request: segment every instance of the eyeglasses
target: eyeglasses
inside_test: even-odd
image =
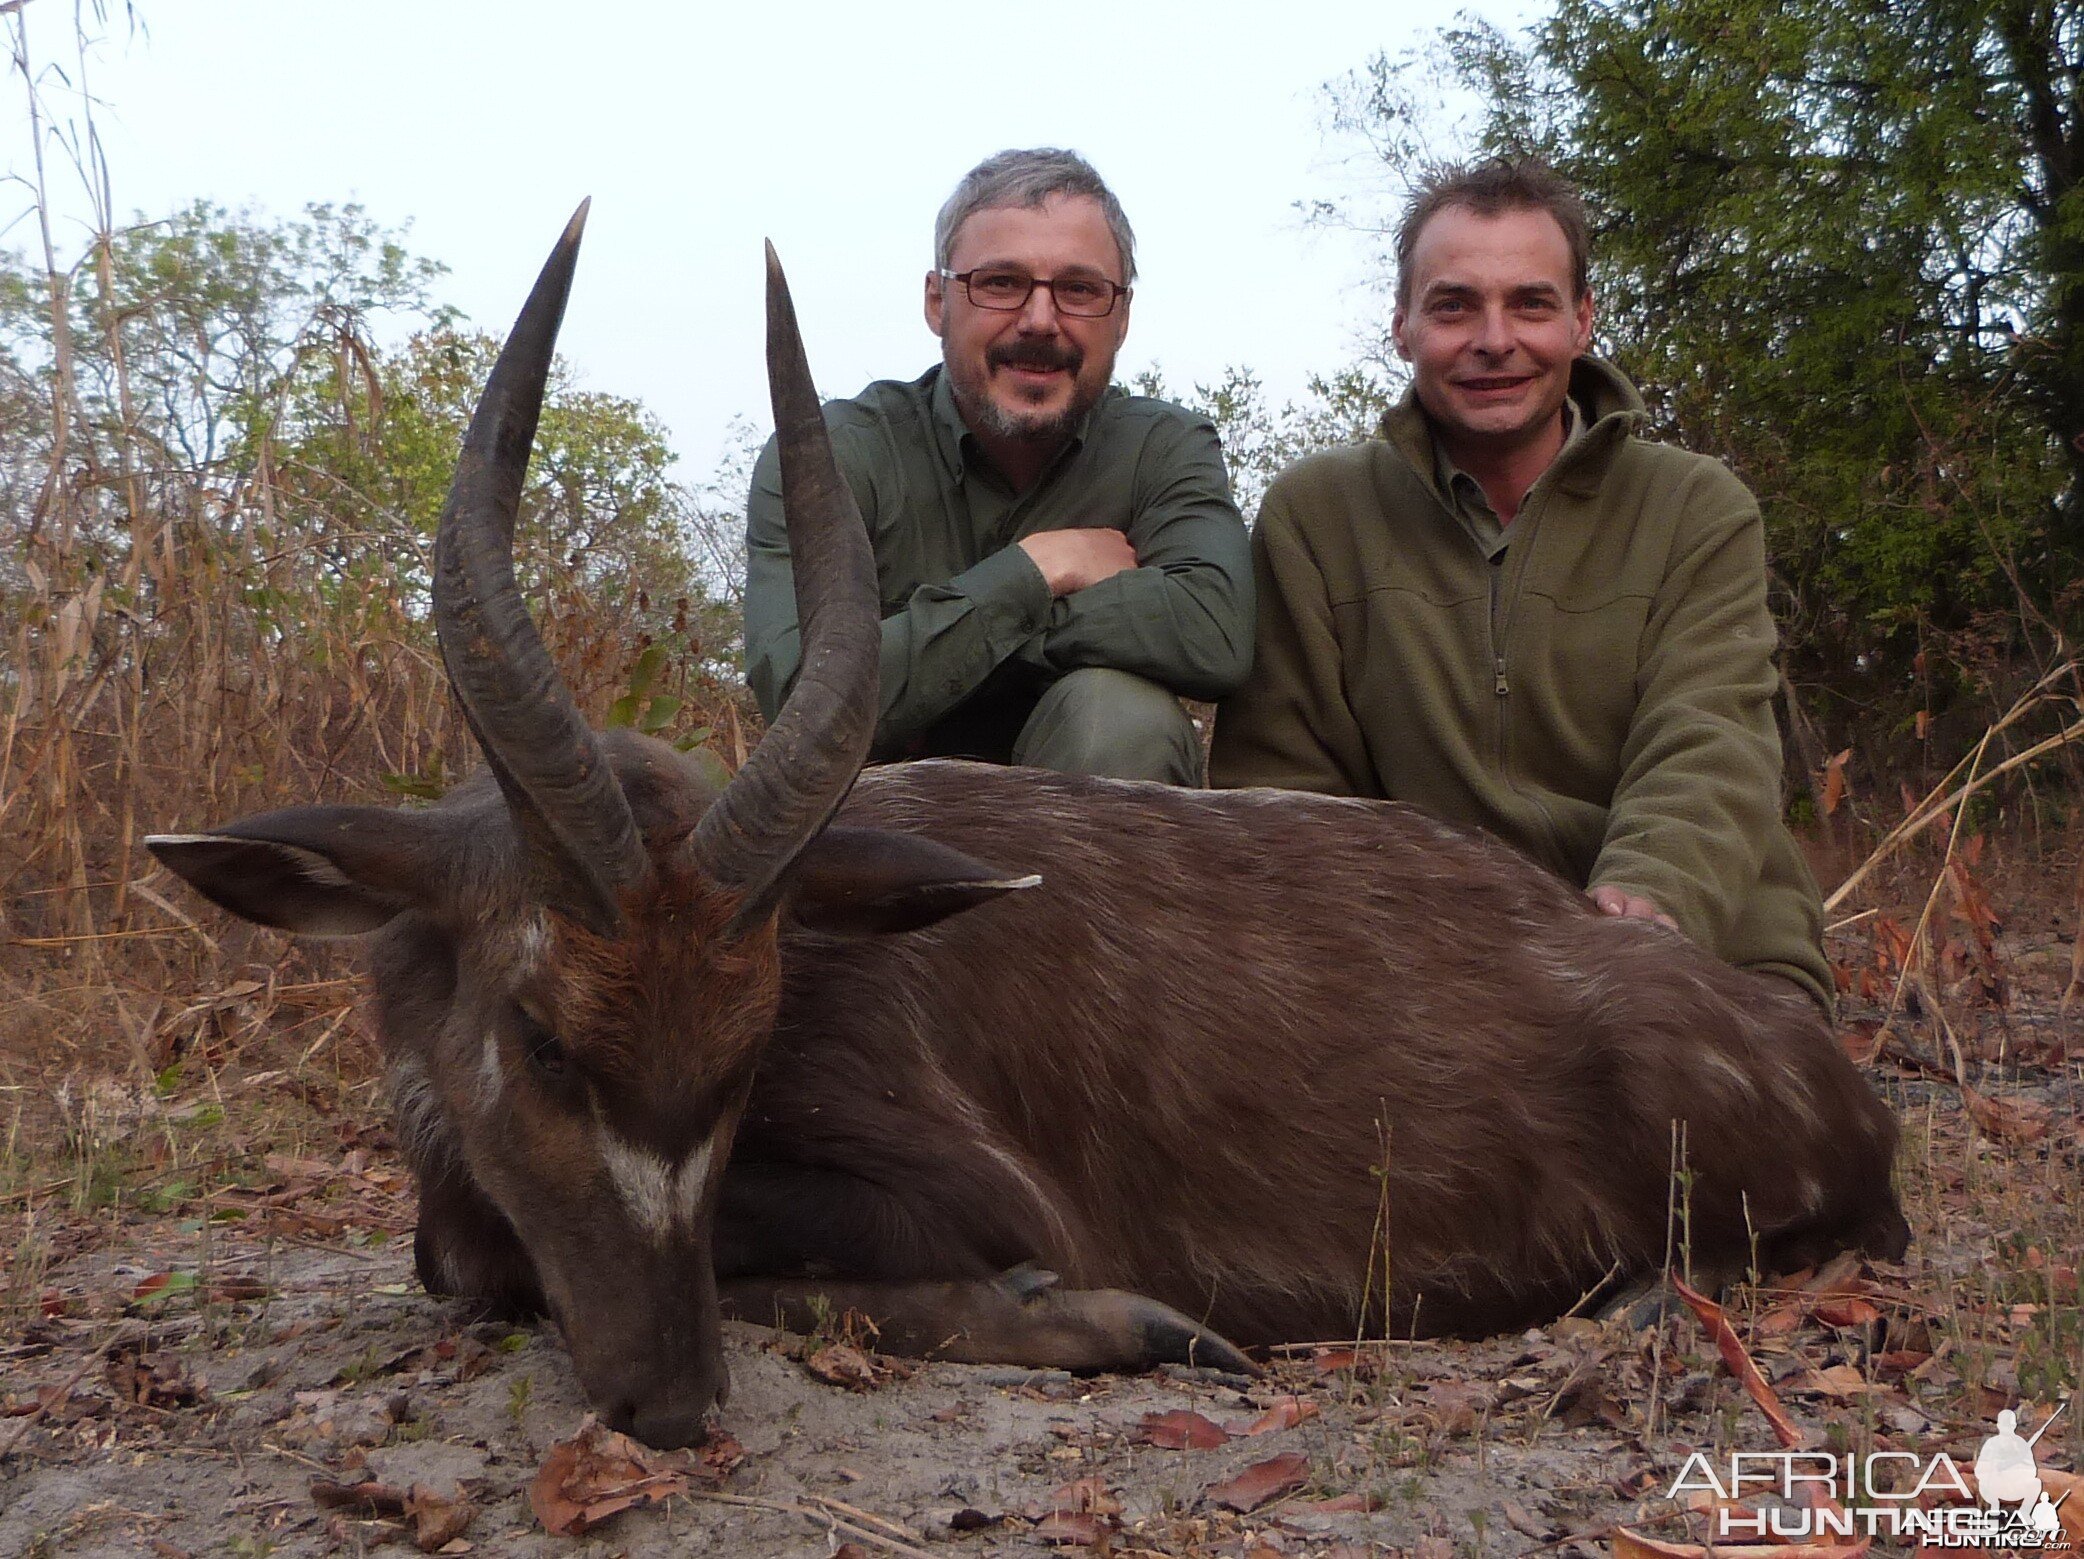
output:
[[[1105,317],[1111,313],[1118,298],[1126,296],[1131,289],[1101,277],[1073,275],[1044,280],[1018,270],[1002,268],[979,268],[961,273],[939,268],[936,273],[946,280],[961,283],[970,302],[983,309],[1010,312],[1024,309],[1036,288],[1047,289],[1058,312],[1074,317]]]

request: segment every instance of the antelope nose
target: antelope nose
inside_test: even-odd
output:
[[[625,1389],[600,1398],[607,1411],[602,1414],[611,1427],[659,1449],[699,1445],[709,1437],[708,1414],[712,1407],[721,1408],[729,1392],[729,1375],[718,1358],[714,1368],[701,1370],[675,1384],[662,1371],[654,1378],[629,1383]]]
[[[657,1402],[636,1404],[615,1414],[615,1427],[654,1448],[664,1449],[700,1445],[710,1434],[705,1410],[676,1403]]]

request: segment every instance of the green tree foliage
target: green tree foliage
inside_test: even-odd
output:
[[[2074,0],[1563,0],[1521,39],[1474,25],[1445,34],[1430,56],[1374,62],[1340,98],[1340,117],[1390,157],[1409,155],[1434,117],[1417,111],[1443,74],[1478,103],[1466,150],[1541,152],[1579,181],[1595,216],[1594,269],[1606,350],[1647,390],[1656,420],[1676,439],[1728,458],[1764,500],[1797,671],[1862,705],[1906,706],[1931,694],[1920,653],[1948,646],[1966,670],[2031,647],[2038,629],[2076,614],[2068,593],[2084,539],[2084,208],[2074,186],[2084,146],[2078,91],[2084,11]]]
[[[53,466],[66,474],[61,497],[85,567],[112,580],[131,576],[129,608],[146,607],[173,551],[215,559],[227,579],[260,579],[262,560],[294,559],[333,612],[355,598],[372,614],[407,607],[412,631],[423,631],[427,553],[469,412],[497,354],[497,338],[463,329],[431,297],[442,268],[414,257],[356,207],[311,206],[299,220],[274,221],[200,202],[171,218],[110,234],[82,263],[69,291],[72,410],[62,451],[53,444],[57,364],[45,288],[16,262],[0,271],[0,410],[11,435],[0,446],[0,498],[27,557],[57,504],[44,479]],[[578,388],[560,363],[547,397],[518,534],[523,583],[550,596],[554,613],[633,623],[643,632],[672,635],[722,669],[736,640],[689,561],[690,496],[670,479],[673,458],[658,420],[633,400]],[[308,624],[283,614],[287,597],[273,583],[247,592],[262,624],[289,634]],[[420,326],[400,349],[382,342]],[[140,545],[168,555],[138,559]]]
[[[734,640],[727,611],[711,603],[688,546],[691,499],[668,475],[674,459],[661,424],[637,401],[576,387],[560,361],[549,385],[516,531],[517,570],[525,590],[559,616],[581,611],[636,620],[650,633],[674,635],[723,666]],[[465,426],[500,347],[496,337],[446,326],[414,336],[401,351],[353,359],[353,373],[325,360],[302,364],[268,433],[270,464],[306,544],[325,546],[331,567],[384,566],[374,555],[402,546],[415,561],[406,588],[424,594],[423,552],[431,544]]]
[[[1214,384],[1195,383],[1190,394],[1170,391],[1160,370],[1154,367],[1136,376],[1132,386],[1134,393],[1173,400],[1207,415],[1218,431],[1235,499],[1249,523],[1269,483],[1283,468],[1310,453],[1364,439],[1373,432],[1392,393],[1374,364],[1360,362],[1330,376],[1312,375],[1301,399],[1273,403],[1260,377],[1249,369],[1232,364]]]

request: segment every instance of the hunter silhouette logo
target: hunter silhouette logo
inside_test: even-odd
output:
[[[2057,1504],[2043,1488],[2033,1447],[2059,1415],[2066,1404],[2059,1405],[2029,1440],[2017,1434],[2017,1414],[2010,1408],[1999,1413],[1996,1433],[1987,1438],[1975,1457],[1974,1470],[1978,1491],[1993,1515],[2009,1503],[2036,1535],[2056,1535],[2061,1531]]]

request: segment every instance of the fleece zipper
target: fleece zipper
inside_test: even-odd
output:
[[[1511,749],[1511,685],[1508,663],[1512,627],[1541,538],[1541,527],[1532,523],[1547,500],[1554,465],[1527,492],[1512,525],[1522,528],[1523,541],[1508,544],[1503,564],[1489,563],[1490,611],[1489,633],[1496,712],[1497,774],[1515,795],[1532,804],[1550,851],[1548,858],[1563,870],[1570,858],[1550,807],[1538,790],[1531,792],[1521,785]],[[1503,595],[1500,575],[1507,569],[1513,574],[1510,596]]]

